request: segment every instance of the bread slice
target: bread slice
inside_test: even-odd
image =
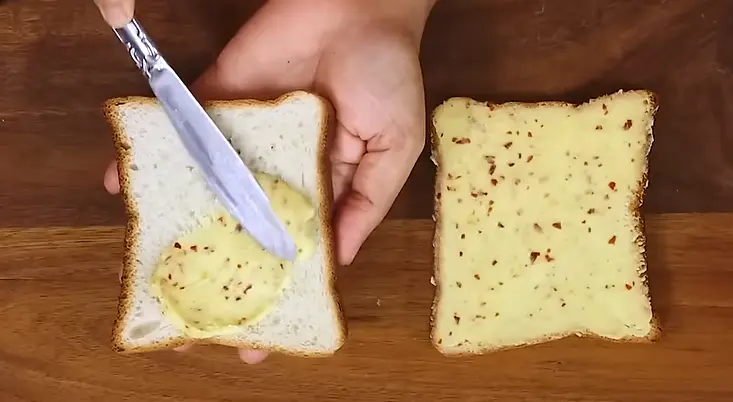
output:
[[[105,114],[112,126],[118,157],[119,176],[128,217],[121,290],[117,317],[113,333],[113,348],[119,352],[141,352],[172,348],[187,343],[210,343],[265,350],[305,356],[330,355],[343,345],[346,330],[334,284],[335,280],[335,263],[333,233],[330,224],[332,193],[326,150],[330,113],[329,104],[317,95],[295,91],[271,102],[246,100],[209,102],[205,108],[251,169],[277,176],[310,197],[316,209],[319,244],[311,259],[294,262],[289,286],[285,288],[277,305],[261,320],[232,334],[197,340],[189,339],[161,313],[161,308],[150,294],[149,279],[163,250],[178,237],[202,224],[207,215],[222,207],[205,183],[202,174],[183,146],[175,130],[155,99],[139,97],[110,99],[105,106]]]
[[[451,98],[433,111],[433,159],[437,166],[435,213],[435,297],[432,315],[432,343],[445,355],[479,354],[553,340],[571,335],[600,337],[617,341],[649,341],[657,339],[660,331],[651,307],[646,277],[645,240],[640,208],[647,183],[647,158],[652,142],[652,125],[657,106],[654,95],[647,91],[618,92],[578,106],[560,102],[488,104],[464,98]]]

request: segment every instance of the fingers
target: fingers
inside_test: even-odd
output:
[[[113,28],[121,28],[132,20],[134,12],[134,0],[94,0],[106,22]]]
[[[251,350],[239,349],[238,351],[240,359],[244,362],[248,364],[257,364],[263,361],[267,357],[269,353],[265,351],[257,350]]]
[[[104,187],[107,191],[109,193],[113,195],[120,193],[120,181],[118,176],[117,178],[117,162],[113,159],[104,173]]]
[[[262,362],[268,357],[269,353],[265,351],[256,350],[238,349],[238,353],[239,357],[244,363],[251,364],[257,364]],[[177,352],[184,352],[190,350],[193,346],[193,344],[185,344],[176,348],[172,349]]]
[[[421,132],[407,133],[394,130],[393,132],[380,134],[386,139],[380,147],[373,145],[381,142],[378,137],[367,142],[367,151],[356,168],[350,190],[342,196],[335,218],[335,232],[337,241],[337,253],[340,264],[349,266],[364,242],[386,215],[408,177],[424,145]]]
[[[331,145],[331,150],[330,154],[333,192],[334,201],[338,205],[347,192],[351,187],[353,178],[359,163],[362,159],[366,151],[366,142],[357,136],[349,132],[340,122],[336,128],[335,136]]]

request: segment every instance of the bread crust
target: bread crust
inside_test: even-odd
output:
[[[323,105],[321,120],[321,130],[317,155],[317,186],[321,216],[319,224],[325,246],[323,263],[326,271],[327,286],[333,304],[334,318],[339,324],[338,342],[333,352],[315,353],[308,353],[277,346],[270,346],[254,342],[233,342],[217,337],[206,339],[189,339],[184,335],[140,346],[131,346],[124,343],[123,332],[126,318],[131,312],[134,296],[132,281],[135,271],[135,251],[139,243],[140,218],[136,201],[132,195],[130,178],[131,150],[125,136],[117,107],[128,104],[158,104],[157,98],[137,96],[111,98],[104,103],[103,113],[112,130],[113,140],[117,155],[117,166],[119,181],[127,219],[124,242],[124,250],[120,292],[116,317],[112,333],[112,349],[120,354],[150,352],[171,349],[188,344],[217,344],[247,349],[268,351],[303,357],[317,357],[330,356],[344,344],[348,330],[344,316],[341,300],[336,288],[336,275],[337,263],[334,231],[332,226],[333,190],[330,176],[331,168],[328,154],[335,115],[332,105],[323,97],[314,93],[303,91],[292,91],[272,100],[258,100],[252,99],[208,101],[203,103],[204,107],[225,107],[236,108],[259,107],[278,107],[291,99],[306,95],[316,97]]]
[[[647,276],[647,259],[645,225],[641,210],[648,184],[648,160],[654,138],[653,133],[654,120],[658,109],[658,102],[656,94],[649,90],[642,89],[628,91],[620,90],[615,93],[602,96],[581,104],[558,101],[528,102],[510,102],[498,104],[487,102],[483,104],[492,109],[520,106],[529,108],[555,106],[571,107],[577,109],[596,102],[611,102],[614,97],[627,93],[636,93],[644,96],[649,118],[641,177],[630,203],[631,214],[635,222],[634,229],[637,235],[636,242],[639,252],[640,260],[637,272],[652,311],[650,332],[645,337],[626,337],[618,339],[608,338],[589,332],[568,332],[548,335],[520,345],[510,345],[497,347],[477,348],[472,350],[456,351],[443,348],[438,339],[436,318],[438,317],[441,294],[440,268],[440,244],[441,234],[440,227],[441,209],[440,190],[444,183],[440,181],[442,165],[435,120],[439,106],[432,111],[430,130],[431,159],[436,167],[433,216],[434,223],[433,248],[433,266],[435,289],[430,318],[430,341],[441,354],[453,357],[480,355],[506,350],[515,349],[561,339],[574,335],[581,337],[595,338],[618,343],[646,343],[658,341],[661,336],[661,323],[652,303]],[[460,99],[475,100],[470,98],[456,97]]]

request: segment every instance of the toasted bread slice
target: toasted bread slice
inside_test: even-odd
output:
[[[433,159],[437,166],[434,243],[436,288],[432,319],[432,341],[440,352],[448,355],[477,354],[538,343],[573,335],[600,337],[617,341],[651,341],[661,333],[651,306],[646,276],[645,239],[640,209],[647,182],[647,159],[653,139],[652,126],[657,106],[654,95],[647,91],[619,92],[577,106],[560,102],[488,104],[465,98],[452,98],[433,111]]]
[[[166,115],[155,99],[136,97],[112,99],[106,103],[105,114],[112,126],[118,157],[118,171],[128,218],[119,309],[113,335],[113,348],[120,352],[141,352],[172,348],[187,343],[210,343],[274,351],[305,356],[331,355],[343,345],[346,330],[334,285],[336,267],[332,229],[330,223],[332,192],[326,151],[330,112],[329,104],[318,96],[303,92],[293,92],[271,102],[245,100],[209,102],[205,108],[251,169],[277,176],[310,198],[316,207],[318,246],[310,259],[294,262],[292,277],[273,310],[258,322],[243,327],[235,333],[203,339],[190,339],[168,320],[150,293],[149,282],[162,251],[183,233],[191,231],[202,223],[207,215],[222,207],[206,184],[201,172],[187,152]]]

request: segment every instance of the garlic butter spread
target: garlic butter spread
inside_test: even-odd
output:
[[[509,105],[493,107],[462,97],[443,104],[434,114],[437,150],[439,156],[438,191],[438,287],[435,341],[443,350],[460,351],[489,350],[538,342],[572,333],[591,334],[611,339],[644,338],[652,332],[653,315],[644,276],[643,234],[633,208],[638,208],[640,188],[645,185],[646,156],[650,146],[649,130],[652,120],[650,98],[642,92],[629,92],[577,107],[551,104],[538,106]]]
[[[229,333],[236,330],[238,326],[252,324],[261,318],[277,303],[283,288],[287,285],[292,269],[292,262],[281,260],[263,249],[227,211],[221,210],[208,218],[203,225],[176,240],[163,253],[151,279],[151,293],[160,303],[164,314],[178,327],[188,335],[194,337],[205,337]],[[298,259],[307,259],[312,255],[317,244],[315,210],[308,198],[278,178],[264,174],[256,174],[255,177],[269,199],[273,210],[286,226],[298,249]]]

